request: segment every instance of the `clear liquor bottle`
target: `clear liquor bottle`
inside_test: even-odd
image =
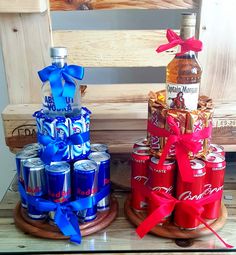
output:
[[[166,102],[170,108],[179,109],[193,110],[197,109],[199,93],[200,82],[201,78],[202,70],[194,51],[189,51],[184,54],[179,56],[175,56],[173,60],[167,65],[166,78]],[[180,37],[184,40],[195,36],[196,16],[193,12],[193,14],[182,14],[181,28],[180,33]]]
[[[81,104],[80,85],[79,85],[77,80],[72,77],[70,78],[73,79],[75,86],[74,98],[68,97],[65,98],[66,103],[66,107],[60,108],[56,107],[54,99],[49,81],[45,82],[42,86],[41,93],[42,91],[42,98],[43,112],[47,114],[47,115],[51,117],[60,116],[70,117],[71,116],[76,116],[80,114],[81,110]],[[63,47],[52,47],[50,50],[50,55],[52,59],[52,65],[54,65],[58,67],[59,68],[63,68],[67,63],[67,49]],[[62,77],[62,85],[64,86],[65,81]]]

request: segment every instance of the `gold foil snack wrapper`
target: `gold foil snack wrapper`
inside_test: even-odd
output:
[[[161,128],[165,128],[166,130],[171,131],[166,121],[167,116],[172,116],[180,130],[180,134],[188,133],[192,133],[203,129],[212,125],[213,110],[213,106],[212,99],[206,96],[200,96],[198,103],[198,109],[194,111],[181,110],[177,109],[169,109],[165,101],[166,95],[165,90],[155,92],[149,92],[148,113],[148,119],[155,125]],[[159,157],[163,150],[168,138],[164,137],[155,137],[148,133],[148,140],[150,144],[150,152],[155,156]],[[204,157],[208,153],[211,140],[211,137],[204,139],[200,140],[202,147],[200,151],[195,155],[191,152],[189,152],[190,158],[199,157]],[[169,153],[168,158],[171,158],[175,156],[175,150],[174,146],[172,146]]]

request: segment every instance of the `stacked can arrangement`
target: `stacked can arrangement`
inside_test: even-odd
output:
[[[187,183],[182,181],[178,173],[178,165],[174,159],[165,160],[163,167],[160,169],[158,165],[159,159],[151,155],[149,146],[146,139],[139,139],[139,141],[134,144],[131,159],[131,180],[132,196],[131,205],[134,211],[139,212],[146,211],[148,215],[154,211],[158,205],[146,198],[140,190],[135,188],[135,182],[138,182],[146,186],[152,190],[170,194],[171,195],[179,200],[197,200],[209,195],[223,190],[224,178],[226,164],[224,155],[225,153],[223,147],[215,144],[211,144],[209,152],[204,159],[194,159],[190,160],[194,181],[191,183]],[[190,230],[198,228],[201,223],[196,219],[184,214],[181,209],[179,209],[177,205],[173,215],[168,215],[160,224],[167,222],[173,221],[175,225],[182,229]],[[221,202],[218,200],[206,206],[202,217],[208,220],[215,220],[220,216]]]
[[[90,116],[91,112],[86,108],[82,107],[80,115],[73,117],[69,118],[63,117],[59,117],[52,118],[44,114],[42,110],[35,112],[34,117],[36,117],[37,132],[42,135],[46,136],[66,142],[69,137],[75,134],[79,134],[84,133],[89,131],[90,125]],[[80,145],[66,145],[63,149],[62,161],[79,160],[87,157],[90,152],[90,141],[87,141]]]
[[[45,165],[40,158],[42,147],[40,144],[36,143],[25,146],[21,151],[16,154],[16,161],[18,181],[24,189],[27,194],[35,197],[42,198],[61,204],[76,200],[83,197],[92,196],[102,189],[106,185],[110,183],[110,155],[108,152],[108,147],[103,144],[91,144],[91,151],[87,158],[70,163],[64,161],[58,162],[53,162],[49,165]],[[110,194],[108,196],[99,201],[97,205],[92,208],[77,212],[78,220],[81,223],[94,220],[97,216],[97,211],[104,211],[109,209],[110,203]],[[29,217],[34,220],[48,220],[50,224],[54,224],[54,212],[47,212],[39,211],[21,196],[21,206],[26,209]]]

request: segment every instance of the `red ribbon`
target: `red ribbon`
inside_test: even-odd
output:
[[[186,40],[184,40],[179,36],[172,30],[171,29],[167,29],[167,31],[166,36],[169,43],[159,46],[156,50],[158,53],[161,52],[165,51],[178,45],[182,46],[181,47],[181,51],[175,55],[178,55],[176,56],[182,55],[187,52],[190,51],[198,52],[202,50],[202,43],[201,41],[196,39],[193,37],[190,38]]]
[[[184,182],[193,182],[193,177],[192,170],[188,156],[189,151],[192,151],[194,154],[200,151],[202,145],[199,140],[204,139],[209,137],[211,133],[211,126],[207,127],[202,130],[193,133],[185,134],[181,134],[178,126],[173,117],[169,116],[167,118],[167,122],[170,128],[170,131],[165,130],[167,129],[157,127],[150,121],[148,121],[148,126],[147,128],[150,134],[155,136],[162,137],[169,137],[161,155],[159,162],[159,166],[162,167],[172,145],[175,145],[175,149],[176,159],[177,160],[181,177]]]
[[[210,227],[205,220],[201,218],[201,215],[204,210],[204,206],[211,203],[221,199],[222,195],[222,190],[202,198],[198,200],[183,200],[181,201],[176,199],[169,194],[166,193],[148,190],[148,188],[138,183],[134,185],[147,195],[148,193],[148,198],[154,203],[159,205],[138,227],[135,232],[142,238],[156,225],[162,221],[162,219],[171,214],[177,205],[180,211],[181,210],[185,213],[189,214],[197,219],[202,223],[228,248],[232,248],[234,247],[228,244]]]

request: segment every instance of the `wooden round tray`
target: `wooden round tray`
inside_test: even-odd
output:
[[[200,226],[196,229],[192,230],[182,230],[176,226],[172,223],[168,223],[161,225],[157,225],[149,232],[151,233],[158,236],[176,239],[184,239],[195,238],[206,235],[212,234],[212,233],[209,229],[204,226]],[[131,208],[130,204],[131,200],[131,196],[128,196],[125,202],[125,212],[127,216],[131,223],[132,223],[136,226],[139,226],[141,222],[145,219],[146,215],[146,213],[142,212],[136,212]],[[226,208],[222,203],[220,216],[217,220],[209,222],[208,223],[211,227],[213,230],[217,231],[223,227],[226,221],[227,217],[227,210]]]
[[[69,236],[64,236],[56,226],[52,225],[45,221],[33,220],[28,217],[26,213],[26,210],[22,208],[20,202],[16,206],[14,212],[14,220],[17,227],[26,233],[35,236],[43,238],[54,239],[69,239]],[[81,236],[85,236],[90,235],[99,231],[105,228],[109,225],[115,220],[118,210],[118,202],[113,196],[111,199],[111,205],[109,210],[102,212],[98,212],[95,220],[80,225]]]

